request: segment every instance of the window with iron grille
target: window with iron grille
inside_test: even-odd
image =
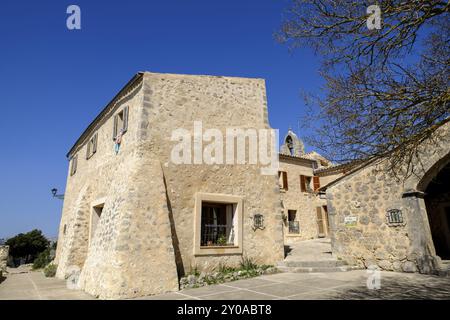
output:
[[[295,234],[299,234],[300,233],[299,226],[299,221],[291,221],[287,222],[289,223],[289,233]]]
[[[289,233],[297,234],[300,233],[299,226],[299,221],[296,220],[296,215],[297,211],[295,210],[288,210],[288,228]]]
[[[402,211],[397,209],[392,209],[387,211],[387,220],[389,225],[398,225],[403,224],[404,220],[403,221]]]
[[[203,247],[228,246],[234,246],[234,229],[233,222],[235,204],[215,203],[210,203],[206,202],[202,203],[201,222],[201,232],[200,245]]]

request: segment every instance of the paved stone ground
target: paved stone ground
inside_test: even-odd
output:
[[[139,299],[182,300],[261,300],[284,299],[294,300],[329,299],[450,299],[450,277],[446,278],[413,274],[386,272],[381,272],[381,290],[368,290],[366,284],[368,273],[364,270],[330,273],[282,273],[210,286],[149,297]],[[52,278],[45,278],[41,272],[31,272],[25,271],[21,273],[17,272],[8,274],[6,279],[0,283],[0,299],[6,300],[19,299],[38,299],[65,300],[94,299],[91,296],[81,291],[67,289],[65,281]]]
[[[289,261],[293,260],[298,261],[321,261],[336,260],[332,255],[331,248],[331,240],[328,238],[318,238],[320,239],[305,240],[290,244],[286,245],[285,246],[287,250],[287,255],[284,261]]]
[[[194,289],[184,290],[179,292],[145,298],[143,299],[218,300],[236,299],[241,300],[262,300],[285,299],[291,300],[358,299],[450,299],[450,278],[446,278],[413,274],[386,272],[381,272],[381,290],[369,290],[366,285],[368,274],[366,270],[357,270],[356,271],[329,273],[283,273],[261,276],[257,278],[237,281],[219,285],[210,286]]]
[[[40,271],[32,272],[25,270],[9,269],[9,272],[4,279],[0,279],[0,300],[84,300],[93,299],[93,297],[81,291],[68,289],[65,281],[54,278],[46,278]]]

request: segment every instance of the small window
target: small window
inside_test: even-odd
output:
[[[243,197],[223,194],[196,193],[195,198],[195,216],[194,220],[195,224],[194,237],[194,255],[198,256],[203,255],[214,255],[243,254]]]
[[[397,209],[392,209],[387,211],[387,220],[389,225],[391,226],[395,226],[402,225],[404,221],[403,218],[402,211]]]
[[[123,134],[127,131],[128,125],[128,118],[129,110],[128,106],[126,106],[118,113],[114,116],[114,117],[113,140],[117,140],[116,139],[119,134]]]
[[[100,204],[93,207],[92,206],[90,225],[89,242],[90,244],[92,240],[94,235],[97,228],[98,223],[101,217],[104,206],[104,204]]]
[[[294,234],[298,234],[300,233],[299,226],[299,222],[300,221],[296,220],[296,214],[297,214],[296,210],[288,210],[288,223],[289,233]]]
[[[317,161],[313,161],[312,164],[312,168],[315,170],[319,168],[319,162]]]
[[[87,150],[86,159],[88,159],[90,158],[96,153],[97,149],[97,139],[98,135],[96,132],[89,141],[87,145]]]
[[[76,173],[77,169],[77,159],[78,155],[76,155],[72,158],[71,162],[71,166],[70,175],[72,176]]]
[[[288,183],[287,176],[287,172],[283,171],[279,171],[278,173],[279,181],[279,185],[281,190],[287,191],[288,189]]]
[[[311,188],[312,177],[308,176],[300,175],[300,186],[301,192],[312,192],[313,190],[312,186]]]
[[[66,223],[65,225],[64,223],[63,231],[63,235],[66,235],[67,227]]]
[[[212,203],[205,202],[207,203],[202,203],[201,230],[201,246],[204,247],[227,246],[235,246],[235,240],[234,219],[236,204]]]

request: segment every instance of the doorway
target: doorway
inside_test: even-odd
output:
[[[328,236],[329,234],[329,224],[328,219],[327,206],[316,207],[316,212],[318,231],[318,237],[320,238],[324,238]]]
[[[437,255],[444,260],[450,260],[450,162],[444,167],[443,167],[432,181],[428,185],[425,191],[425,202],[433,241]]]

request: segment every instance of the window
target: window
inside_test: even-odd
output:
[[[300,233],[299,226],[299,221],[296,220],[296,210],[288,210],[288,223],[289,233],[298,234]]]
[[[312,168],[315,170],[319,168],[319,162],[317,161],[313,161],[312,164]]]
[[[92,158],[91,157],[96,153],[97,149],[97,139],[98,135],[96,132],[89,141],[87,145],[87,148],[86,159]]]
[[[90,223],[89,236],[89,244],[90,244],[92,240],[94,235],[97,228],[98,223],[102,214],[103,209],[104,207],[104,203],[99,204],[95,205],[92,207]]]
[[[201,222],[201,246],[205,246],[209,247],[214,246],[234,246],[234,233],[233,224],[235,209],[235,204],[209,203],[205,202],[202,203]]]
[[[279,181],[279,185],[281,190],[287,191],[288,189],[288,183],[287,176],[287,172],[281,171],[278,172]]]
[[[291,156],[294,156],[294,150],[293,141],[291,136],[287,136],[287,137],[285,142],[289,150]]]
[[[195,217],[194,221],[195,225],[194,238],[194,255],[225,254],[242,254],[242,218],[243,202],[241,197],[228,195],[218,194],[197,193],[195,200]]]
[[[391,209],[387,211],[387,217],[388,225],[393,226],[397,226],[403,224],[403,218],[402,211],[398,209]]]
[[[318,192],[320,188],[320,181],[319,177],[315,176],[313,177],[308,176],[300,175],[300,186],[301,192]],[[312,184],[312,188],[311,186]]]
[[[63,235],[66,235],[67,227],[66,223],[65,225],[64,223],[63,231]]]
[[[300,175],[300,186],[301,192],[312,192],[313,188],[312,190],[311,185],[312,177],[308,176]]]
[[[114,116],[113,141],[117,139],[116,138],[120,133],[123,134],[127,131],[128,125],[128,118],[129,110],[128,106],[125,106],[119,113]]]
[[[76,173],[77,169],[77,159],[78,155],[76,155],[72,158],[71,163],[70,175],[72,176]]]

